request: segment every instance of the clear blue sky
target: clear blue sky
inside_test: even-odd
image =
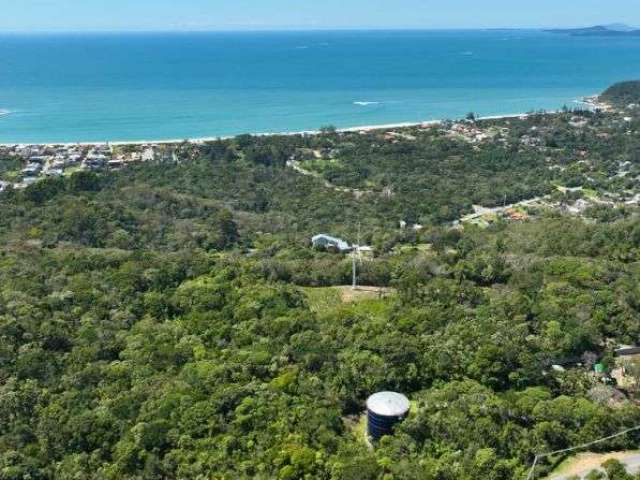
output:
[[[635,0],[307,0],[0,0],[0,31],[60,31],[103,30],[222,30],[350,28],[440,28],[579,26],[618,22],[640,25],[640,2]]]

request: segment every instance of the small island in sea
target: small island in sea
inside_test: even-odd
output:
[[[640,29],[621,24],[612,24],[610,25],[600,25],[589,27],[562,29],[548,29],[547,32],[562,34],[567,34],[571,36],[584,37],[640,37]]]
[[[330,123],[338,128],[409,123],[463,117],[470,111],[486,116],[559,109],[620,80],[637,77],[640,53],[633,38],[611,41],[609,37],[572,38],[535,29],[475,30],[364,31],[125,33],[118,35],[105,33],[32,35],[0,34],[0,109],[11,113],[0,116],[0,143],[61,143],[158,141],[226,137],[247,133],[292,133],[313,130]]]

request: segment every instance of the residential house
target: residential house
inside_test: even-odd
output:
[[[347,242],[339,238],[324,234],[320,234],[312,237],[312,245],[316,248],[324,249],[330,251],[336,251],[342,253],[350,252],[353,248]]]
[[[34,176],[38,175],[42,169],[42,165],[38,163],[32,162],[27,165],[22,171],[23,175],[28,176],[26,177]]]

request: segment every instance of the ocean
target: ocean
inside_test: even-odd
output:
[[[86,34],[0,34],[0,139],[1,143],[158,140],[224,136],[247,133],[312,131],[323,126],[350,127],[461,117],[472,111],[484,116],[577,106],[578,98],[597,93],[616,81],[640,78],[640,38],[574,37],[537,31],[493,30],[485,31],[337,31],[317,32]]]

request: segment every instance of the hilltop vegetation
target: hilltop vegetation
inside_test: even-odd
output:
[[[556,450],[604,436],[640,422],[633,390],[623,397],[589,372],[595,359],[613,368],[615,346],[637,343],[640,336],[640,224],[636,205],[625,201],[637,192],[640,165],[639,120],[625,121],[613,113],[567,112],[559,114],[387,132],[343,133],[328,131],[318,136],[244,137],[201,145],[183,145],[177,162],[136,165],[117,171],[83,172],[0,193],[0,479],[404,479],[463,480],[524,478],[535,453]],[[359,222],[362,242],[375,246],[375,256],[360,265],[360,281],[394,292],[380,299],[370,295],[343,304],[336,289],[315,290],[311,287],[344,285],[350,281],[351,258],[310,249],[310,235],[326,231],[356,241]],[[355,428],[369,393],[388,389],[404,392],[413,401],[413,412],[395,433],[370,450]],[[495,221],[486,228],[451,225],[473,207],[501,205],[541,195],[556,207],[531,212],[529,222]],[[640,436],[634,433],[601,446],[605,449],[638,448]],[[594,203],[580,215],[567,215],[563,207],[582,199]],[[559,372],[551,366],[566,361],[585,365]],[[553,467],[542,461],[540,474]]]
[[[302,291],[284,282],[271,280],[262,258],[218,257],[199,251],[158,254],[148,251],[22,248],[5,252],[0,267],[2,294],[2,460],[4,478],[157,478],[163,476],[182,478],[377,478],[386,472],[399,477],[477,478],[479,470],[505,480],[522,474],[534,451],[552,450],[610,433],[640,421],[640,412],[632,404],[612,409],[591,393],[598,381],[577,373],[554,377],[544,373],[556,359],[601,350],[606,339],[628,342],[638,338],[638,268],[615,257],[639,251],[640,239],[628,244],[619,240],[636,238],[637,223],[624,220],[611,225],[587,226],[576,220],[552,218],[530,225],[506,225],[490,231],[471,230],[447,242],[437,254],[406,258],[392,280],[397,296],[314,312]],[[390,388],[407,393],[420,407],[396,435],[371,453],[346,427],[343,418],[361,413],[364,399],[373,391]],[[613,445],[622,448],[637,444],[632,436]]]
[[[625,107],[631,104],[640,104],[640,81],[628,81],[626,82],[621,82],[614,85],[607,89],[601,96],[602,100],[618,107]]]

